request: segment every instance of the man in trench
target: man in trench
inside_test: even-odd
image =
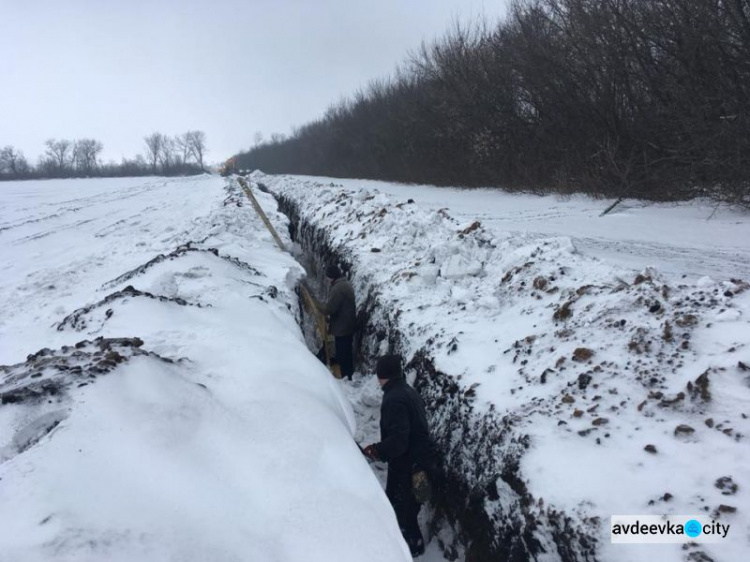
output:
[[[413,556],[421,555],[425,548],[417,517],[421,507],[420,503],[428,499],[420,488],[425,485],[434,489],[438,482],[438,456],[436,447],[429,430],[424,406],[418,392],[406,382],[402,372],[400,355],[386,355],[377,360],[376,373],[383,392],[380,423],[381,441],[364,447],[363,453],[372,460],[388,462],[386,493],[393,507],[403,536]]]
[[[326,303],[319,303],[321,312],[329,318],[329,325],[330,333],[335,337],[335,358],[341,369],[342,378],[346,378],[351,381],[354,370],[353,351],[353,337],[356,330],[356,305],[354,291],[348,279],[343,276],[337,265],[329,265],[326,270],[325,274],[330,286],[328,299]]]

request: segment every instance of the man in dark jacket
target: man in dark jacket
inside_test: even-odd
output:
[[[353,360],[353,337],[356,330],[356,307],[354,291],[350,283],[342,274],[337,266],[331,265],[326,270],[326,276],[330,284],[330,289],[327,302],[321,305],[321,310],[329,319],[330,332],[335,338],[335,357],[341,369],[342,377],[351,380],[354,371]]]
[[[412,486],[412,475],[422,469],[434,479],[437,472],[437,450],[429,432],[424,406],[418,393],[405,380],[402,373],[400,356],[388,355],[380,358],[377,364],[376,373],[384,393],[380,419],[381,441],[366,447],[363,451],[370,459],[388,462],[386,493],[394,509],[402,533],[413,555],[417,556],[424,552],[424,543],[417,518],[421,506],[414,497]]]

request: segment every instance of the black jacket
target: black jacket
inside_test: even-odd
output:
[[[389,463],[389,470],[398,470],[411,471],[414,467],[427,468],[435,463],[437,454],[435,445],[430,435],[424,406],[417,391],[407,384],[403,377],[388,381],[383,388],[384,393],[381,409],[380,427],[381,431],[381,442],[375,445],[379,458]]]
[[[330,317],[330,331],[333,336],[346,336],[354,334],[356,330],[356,307],[354,291],[348,280],[344,277],[340,277],[334,281],[330,289],[328,301],[322,308],[325,315]]]

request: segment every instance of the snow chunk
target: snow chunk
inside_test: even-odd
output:
[[[441,265],[440,272],[440,276],[449,279],[458,279],[469,276],[477,276],[481,274],[483,270],[483,264],[478,261],[461,254],[453,254]]]

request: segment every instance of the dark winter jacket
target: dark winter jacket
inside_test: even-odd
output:
[[[424,406],[418,393],[401,377],[389,381],[383,388],[384,393],[381,409],[380,427],[381,431],[381,442],[375,445],[379,458],[389,463],[389,471],[398,470],[410,471],[415,467],[426,469],[434,465],[437,457],[436,447],[430,435]]]
[[[356,330],[356,308],[354,291],[348,280],[344,277],[340,277],[334,281],[330,289],[328,301],[323,307],[323,313],[330,318],[330,331],[333,336],[345,336],[352,335]]]

